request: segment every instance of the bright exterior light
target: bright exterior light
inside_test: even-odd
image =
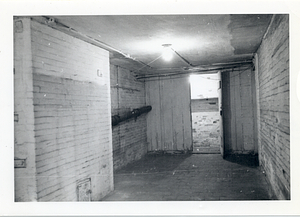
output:
[[[191,84],[194,83],[195,83],[196,79],[200,76],[194,75],[196,74],[192,74],[189,76],[189,80]]]
[[[162,55],[162,58],[166,61],[170,61],[173,57],[173,51],[171,49],[171,44],[164,44],[162,45],[164,48]]]

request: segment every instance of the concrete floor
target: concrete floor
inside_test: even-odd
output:
[[[257,160],[252,157],[230,156],[225,160],[218,154],[199,154],[165,155],[150,154],[114,173],[115,190],[103,199],[103,201],[195,201],[242,200],[266,200],[275,199],[271,194],[263,172],[257,166]]]

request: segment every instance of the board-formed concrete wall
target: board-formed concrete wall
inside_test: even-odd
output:
[[[172,77],[157,78],[154,80],[146,80],[145,86],[146,90],[146,104],[152,106],[152,110],[147,114],[147,133],[148,151],[188,151],[192,150],[192,137],[191,114],[191,107],[190,103],[191,99],[189,76],[176,78]]]
[[[33,97],[27,100],[21,96],[16,99],[16,104],[25,104],[32,101],[34,117],[30,115],[30,122],[34,123],[34,149],[28,149],[27,156],[20,156],[30,162],[34,157],[36,174],[35,173],[36,192],[32,191],[23,192],[17,189],[24,184],[16,177],[16,200],[27,201],[33,196],[27,196],[22,194],[32,195],[36,194],[36,201],[73,201],[87,199],[98,201],[113,189],[113,174],[112,151],[111,124],[110,84],[109,69],[109,56],[107,51],[34,21],[30,21],[30,25],[23,25],[24,32],[30,31],[30,40],[31,46],[26,46],[29,56],[20,56],[21,61],[31,58],[31,72],[21,68],[15,73],[27,78],[27,84],[32,86],[26,89],[22,86],[15,86],[15,92],[28,91]],[[15,157],[19,157],[19,149],[18,142],[25,136],[16,130],[15,136],[17,143],[15,147]],[[21,45],[15,51],[17,57],[19,50],[25,45]],[[89,187],[83,190],[89,195],[81,195],[81,189]],[[16,127],[22,121],[20,116],[20,122],[16,123]],[[20,172],[23,168],[14,169]],[[31,126],[27,129],[31,134]]]
[[[126,121],[120,123],[112,128],[113,151],[114,171],[126,165],[131,162],[139,159],[146,154],[147,150],[146,118],[147,114],[143,114],[136,119],[132,118]],[[137,81],[132,71],[114,65],[110,65],[111,89],[112,115],[121,115],[125,113],[144,106],[146,105],[145,94],[145,83],[142,81]]]
[[[289,15],[274,15],[267,32],[257,52],[257,64],[256,77],[258,113],[257,119],[258,127],[259,160],[261,165],[264,169],[274,191],[279,199],[290,199],[290,129],[289,96]]]
[[[257,146],[257,134],[255,118],[256,114],[256,110],[255,79],[252,64],[249,64],[230,70],[222,72],[222,97],[223,119],[225,154],[257,154],[258,147]]]

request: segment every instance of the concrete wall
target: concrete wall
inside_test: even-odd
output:
[[[257,153],[257,134],[255,118],[256,115],[255,110],[256,110],[255,83],[254,73],[252,70],[252,65],[250,64],[242,67],[222,72],[222,97],[224,141],[225,147],[225,154],[240,154]]]
[[[132,119],[122,122],[115,126],[114,125],[112,131],[113,145],[113,152],[114,170],[118,169],[133,161],[140,159],[147,151],[146,118],[147,114],[143,114],[136,119]],[[112,65],[110,66],[111,88],[111,103],[112,115],[121,115],[124,113],[146,105],[145,96],[145,83],[141,81],[136,81],[132,72],[126,69]]]
[[[14,25],[14,113],[15,117],[14,128],[15,141],[14,148],[14,153],[15,163],[18,164],[23,161],[25,165],[20,164],[14,169],[15,181],[15,201],[37,201],[36,171],[35,152],[36,145],[35,141],[34,124],[33,88],[32,69],[31,36],[30,19],[24,19],[22,20],[15,20]]]
[[[256,77],[258,113],[257,119],[258,125],[259,138],[258,142],[259,146],[259,160],[261,165],[264,169],[274,191],[279,199],[290,199],[290,127],[289,104],[289,19],[288,15],[275,15],[263,40],[257,52],[257,64]]]
[[[32,74],[28,76],[33,89],[32,95],[34,114],[34,119],[31,118],[34,128],[35,150],[30,149],[27,158],[35,157],[36,177],[36,192],[38,201],[74,201],[78,200],[78,190],[82,181],[87,180],[91,194],[79,199],[90,199],[94,201],[99,200],[113,189],[112,139],[111,134],[111,115],[109,65],[108,52],[99,48],[36,22],[30,22],[31,26],[26,26],[26,31],[31,31],[31,47],[25,47],[31,52],[32,64]],[[25,199],[23,192],[16,190],[16,198],[20,197]],[[15,135],[17,142],[22,136],[17,131]],[[16,187],[24,184],[16,179]],[[30,195],[35,192],[28,191],[24,194]],[[15,85],[15,91],[19,92],[19,87]],[[16,146],[15,153],[19,152],[18,146]],[[17,73],[25,74],[21,70]],[[21,58],[29,58],[25,56]]]
[[[190,99],[191,101],[190,90],[189,77],[171,78],[165,77],[167,78],[154,78],[156,79],[146,81],[146,104],[152,106],[152,111],[148,113],[147,120],[147,133],[148,151],[171,151],[178,150],[183,151],[192,150],[192,139],[191,114]]]

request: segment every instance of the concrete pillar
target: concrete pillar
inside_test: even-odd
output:
[[[15,201],[37,201],[37,196],[36,172],[35,151],[34,119],[33,92],[33,80],[32,78],[33,74],[32,59],[30,18],[23,18],[19,19],[17,17],[14,21],[14,101],[14,136],[15,140],[14,149],[15,168],[14,172],[15,178]]]

